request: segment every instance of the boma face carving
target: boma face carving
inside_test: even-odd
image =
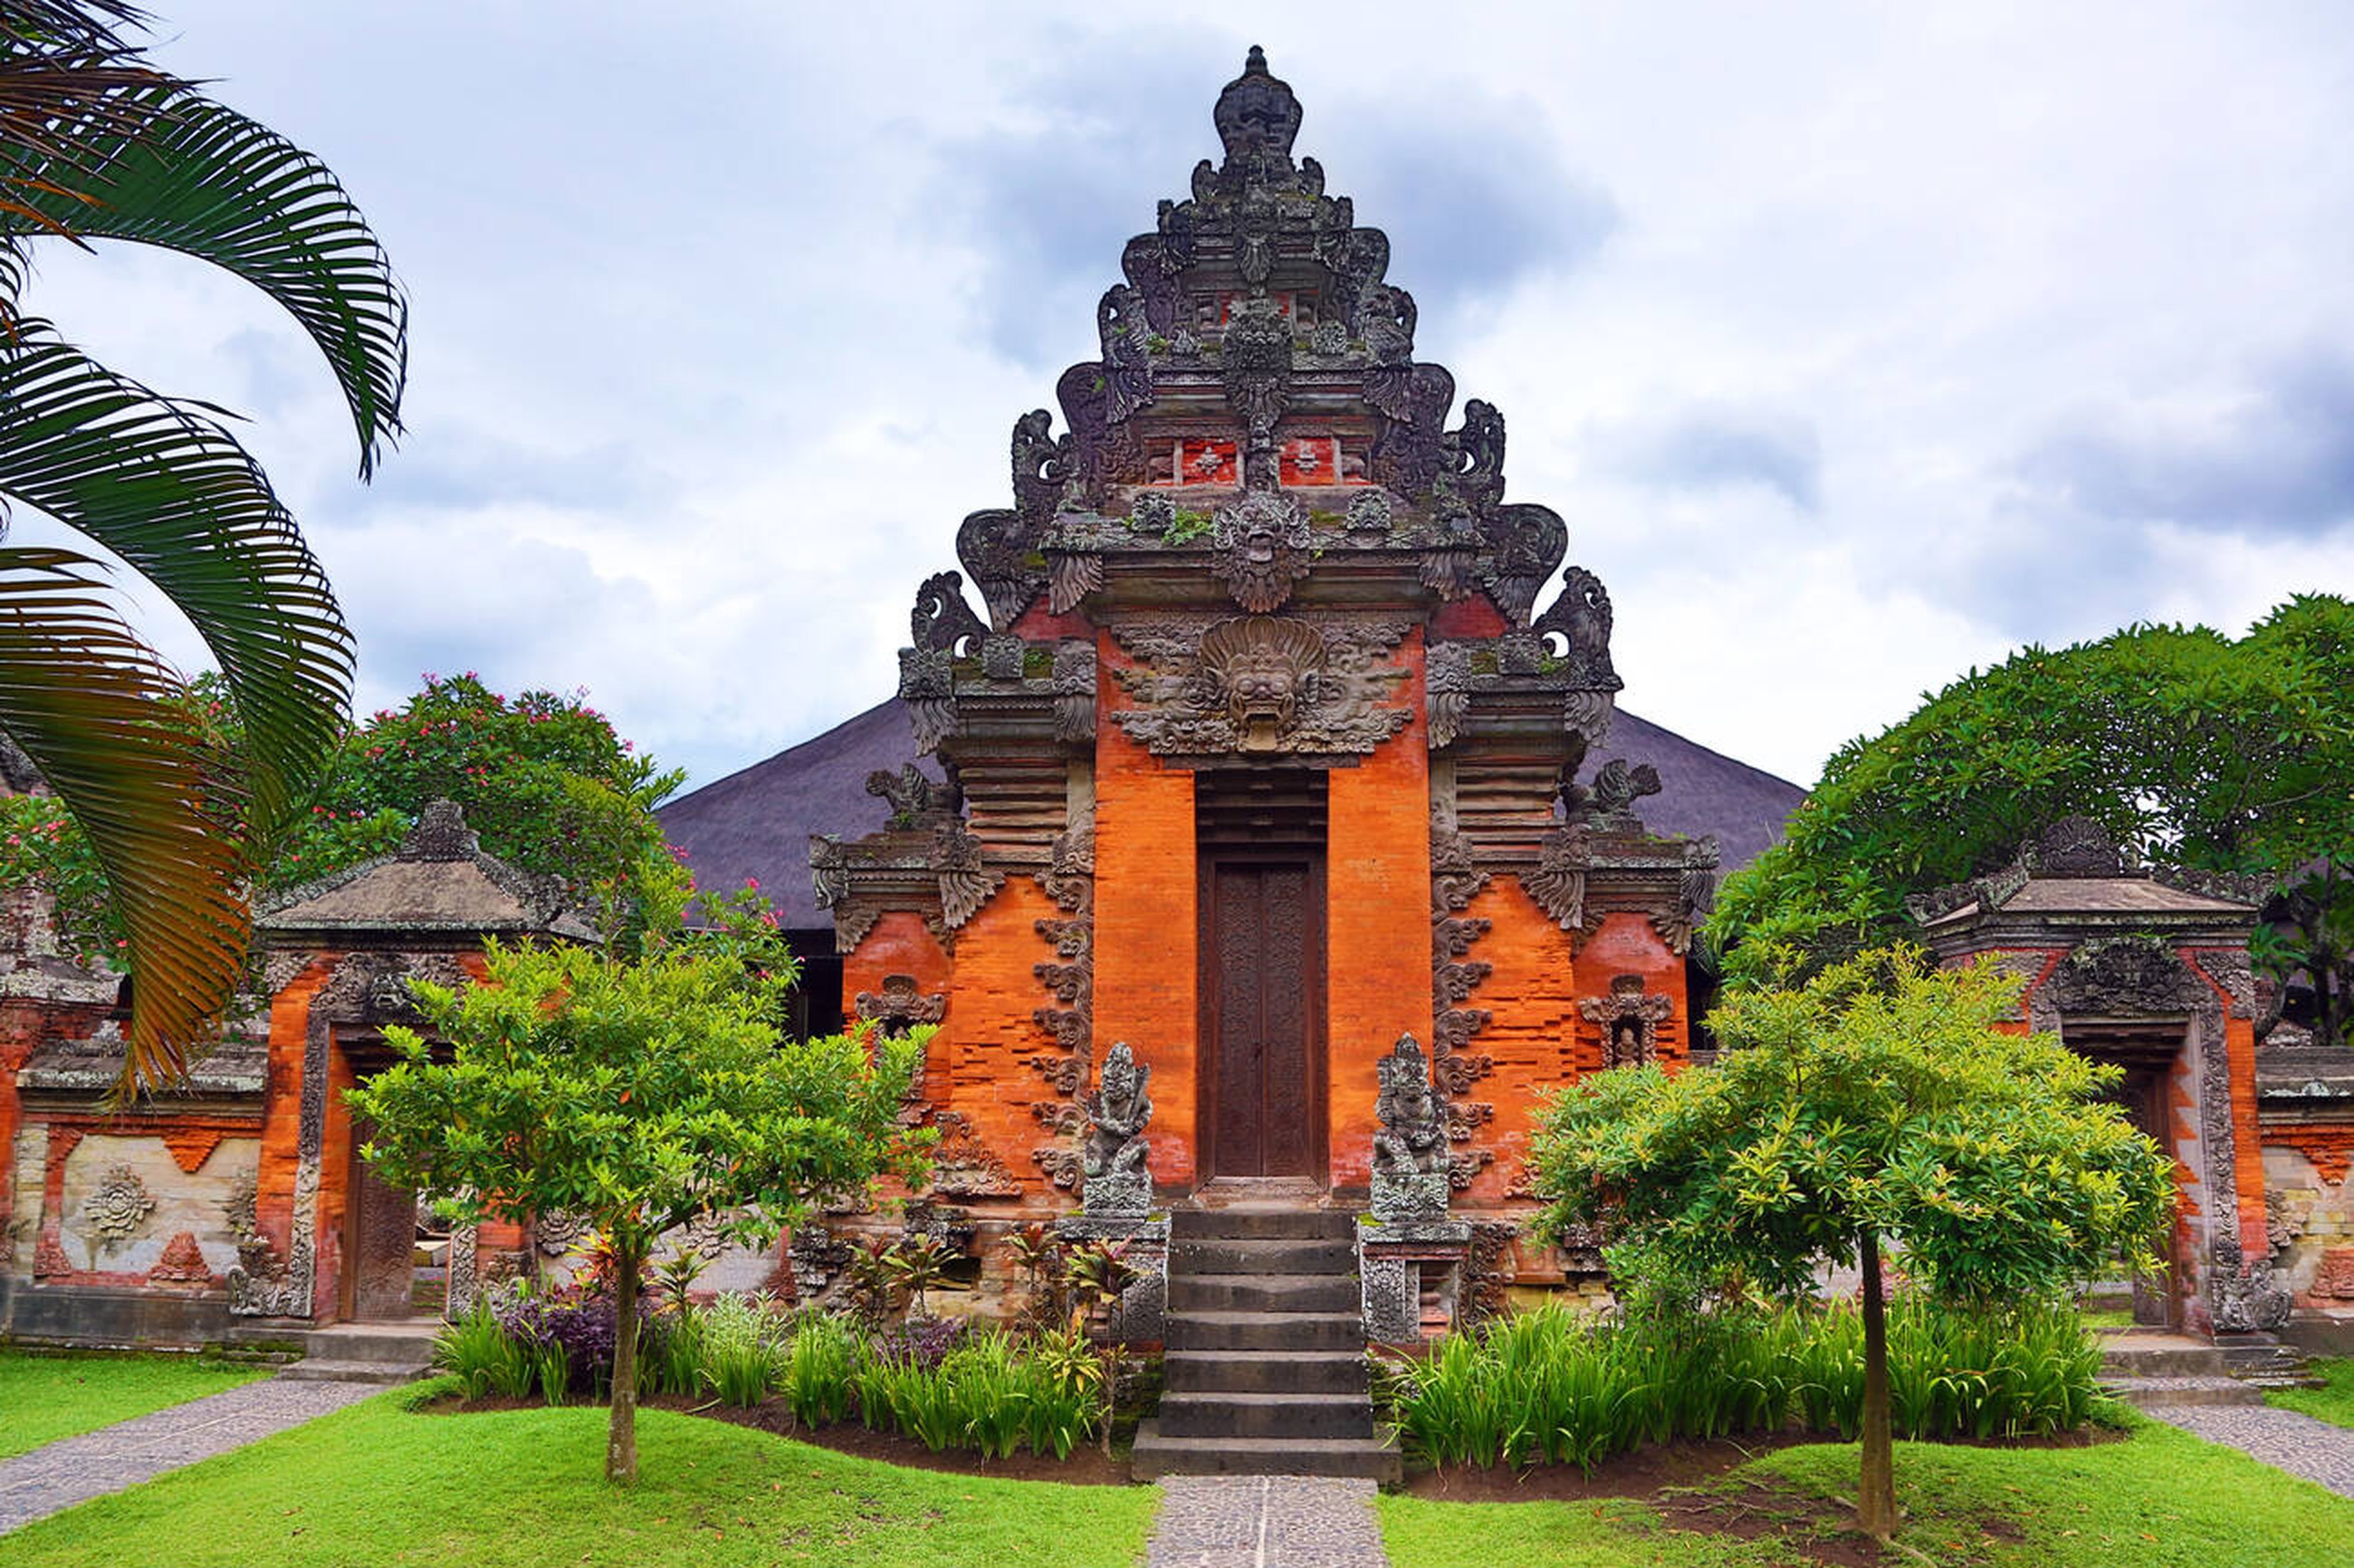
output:
[[[1214,683],[1241,736],[1241,748],[1247,751],[1275,750],[1293,722],[1307,685],[1325,658],[1321,636],[1306,623],[1253,617],[1217,623],[1204,633],[1200,663]]]

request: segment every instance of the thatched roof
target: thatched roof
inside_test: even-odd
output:
[[[832,922],[815,904],[807,863],[808,837],[818,832],[857,838],[883,828],[891,808],[864,788],[872,771],[896,770],[917,756],[906,707],[894,697],[801,744],[677,799],[657,813],[672,845],[684,853],[700,885],[730,889],[756,878],[789,929],[825,928]],[[1783,822],[1805,792],[1786,780],[1705,748],[1622,710],[1591,765],[1617,757],[1657,768],[1663,791],[1638,802],[1637,811],[1654,832],[1718,836],[1726,871],[1746,863],[1779,837]]]

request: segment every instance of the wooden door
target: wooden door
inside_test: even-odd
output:
[[[1321,864],[1312,856],[1228,855],[1204,863],[1203,1002],[1208,1058],[1204,1073],[1204,1160],[1212,1177],[1319,1177],[1322,1170],[1322,966],[1324,931]]]
[[[2173,1288],[2172,1214],[2170,1208],[2150,1246],[2160,1264],[2156,1274],[2136,1276],[2133,1280],[2133,1315],[2136,1325],[2167,1329],[2179,1328],[2179,1293]],[[2168,1120],[2168,1075],[2163,1068],[2137,1065],[2128,1065],[2115,1094],[2135,1126],[2168,1153],[2173,1152]]]
[[[343,1296],[346,1318],[362,1320],[404,1319],[414,1315],[416,1224],[415,1192],[386,1182],[358,1153],[372,1130],[365,1120],[355,1117],[346,1213],[347,1251]]]

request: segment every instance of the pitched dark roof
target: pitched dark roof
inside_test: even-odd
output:
[[[756,878],[788,928],[827,928],[832,921],[815,904],[807,862],[807,839],[815,832],[857,838],[884,827],[890,807],[864,789],[867,776],[877,769],[896,770],[917,757],[906,706],[895,696],[817,736],[691,792],[662,808],[657,816],[672,845],[683,853],[701,886],[730,889]],[[1638,813],[1655,832],[1718,835],[1726,870],[1746,863],[1779,837],[1783,822],[1805,792],[1796,785],[1703,747],[1623,710],[1591,763],[1621,757],[1658,768],[1662,793],[1637,802]]]

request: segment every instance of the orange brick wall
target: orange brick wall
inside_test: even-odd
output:
[[[1417,629],[1399,651],[1411,676],[1397,693],[1415,715],[1407,726],[1353,768],[1336,768],[1329,773],[1327,879],[1327,1087],[1329,1179],[1333,1186],[1368,1186],[1378,1084],[1376,1063],[1409,1031],[1427,1048],[1432,1020],[1428,755],[1422,700],[1423,643]]]
[[[1037,1056],[1061,1056],[1034,1017],[1038,1009],[1055,1004],[1033,967],[1055,959],[1052,948],[1035,930],[1035,921],[1063,915],[1033,878],[1023,876],[1009,879],[959,933],[953,959],[954,979],[942,1036],[953,1036],[945,1104],[967,1118],[975,1135],[1034,1196],[1048,1188],[1031,1151],[1057,1139],[1033,1112],[1033,1105],[1055,1098],[1044,1078],[1029,1063]]]
[[[935,1104],[946,1104],[955,1055],[955,1044],[963,1010],[954,980],[955,967],[945,949],[917,913],[892,912],[882,915],[843,963],[842,1006],[845,1020],[856,1018],[856,997],[863,992],[881,994],[885,978],[901,973],[914,978],[920,994],[946,993],[952,999],[940,1031],[928,1051],[925,1071],[926,1097]]]
[[[1521,1175],[1538,1106],[1546,1092],[1560,1087],[1583,1070],[1575,1050],[1581,1021],[1576,1011],[1577,974],[1571,933],[1560,929],[1511,876],[1497,876],[1471,900],[1462,916],[1492,922],[1487,934],[1473,943],[1465,959],[1493,967],[1461,1006],[1489,1012],[1491,1020],[1469,1042],[1468,1054],[1492,1058],[1494,1068],[1457,1099],[1461,1106],[1490,1104],[1494,1116],[1476,1129],[1469,1149],[1491,1150],[1497,1159],[1476,1174],[1458,1202],[1475,1204],[1501,1202]],[[1585,1067],[1599,1069],[1600,1053],[1596,1047]]]
[[[1188,1187],[1196,1180],[1198,897],[1194,826],[1194,779],[1190,772],[1166,768],[1109,720],[1109,712],[1130,705],[1110,670],[1132,664],[1107,632],[1099,640],[1098,720],[1096,761],[1094,1039],[1097,1063],[1116,1041],[1127,1040],[1140,1063],[1152,1067],[1150,1092],[1154,1107],[1151,1167],[1156,1184]]]

